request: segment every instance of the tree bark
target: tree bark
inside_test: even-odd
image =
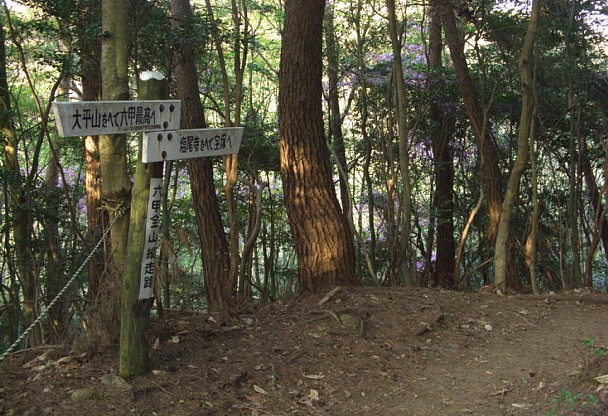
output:
[[[109,225],[109,216],[108,211],[102,210],[101,179],[101,168],[99,156],[99,136],[86,136],[84,143],[84,148],[86,172],[85,178],[88,240],[94,245],[101,238],[105,226]],[[83,31],[79,35],[78,42],[81,53],[80,57],[81,61],[80,72],[82,87],[82,100],[87,101],[98,101],[101,97],[101,76],[100,69],[101,41]],[[88,297],[90,302],[94,302],[98,296],[104,274],[108,272],[106,267],[111,245],[107,241],[102,252],[94,253],[92,258],[88,265]],[[81,21],[88,27],[99,22],[101,9],[100,4],[93,3],[82,9],[80,16]]]
[[[127,143],[125,134],[118,135],[100,135],[98,141],[99,156],[102,187],[101,191],[103,208],[107,213],[109,221],[113,221],[117,215],[122,215],[115,223],[110,233],[110,252],[107,272],[98,290],[96,302],[90,313],[90,328],[88,344],[91,349],[103,349],[116,345],[120,330],[120,299],[121,283],[124,270],[129,224],[129,216],[128,205],[130,201],[131,184],[129,178],[127,163]],[[102,30],[106,35],[102,38],[101,55],[102,101],[129,101],[128,60],[128,13],[126,0],[102,0]]]
[[[589,158],[587,146],[585,140],[582,140],[581,159],[581,168],[588,191],[590,195],[590,207],[596,216],[604,211],[604,205],[602,202],[602,195],[598,186],[591,167],[591,162]],[[608,222],[605,217],[601,224],[600,235],[600,239],[602,243],[605,257],[608,261]]]
[[[355,259],[353,237],[349,227],[345,220],[333,186],[329,157],[324,134],[322,103],[322,30],[325,0],[300,1],[296,0],[286,0],[285,5],[285,17],[279,80],[280,165],[287,212],[297,254],[300,288],[301,292],[318,292],[332,285],[341,284],[349,285],[358,284],[355,274]]]
[[[339,175],[340,193],[341,204],[344,215],[348,214],[348,174],[345,147],[342,129],[342,118],[340,110],[339,98],[338,79],[339,55],[335,36],[333,3],[327,6],[325,13],[325,38],[327,61],[327,74],[329,87],[328,91],[329,121],[329,137],[333,140],[337,161],[341,166],[346,176]]]
[[[433,151],[436,188],[432,201],[433,209],[437,223],[437,243],[435,268],[433,274],[433,285],[449,288],[455,288],[457,284],[454,273],[455,259],[454,225],[453,220],[453,192],[454,170],[450,139],[454,126],[454,119],[446,112],[441,92],[436,97],[431,99],[429,111],[431,126],[431,142]],[[440,17],[435,7],[430,7],[429,36],[429,64],[432,76],[431,81],[431,87],[434,92],[443,85],[440,75],[440,71],[442,67],[442,33]]]
[[[16,273],[16,277],[10,277],[14,281],[19,281],[23,296],[23,312],[24,324],[29,326],[33,322],[37,315],[36,297],[39,287],[35,276],[30,265],[32,220],[29,205],[24,192],[20,169],[18,153],[19,143],[14,127],[12,115],[11,95],[9,90],[6,66],[6,43],[2,21],[5,17],[0,14],[0,145],[3,149],[6,172],[11,175],[8,187],[8,207],[12,212],[12,236],[14,259],[14,264],[10,268],[12,273]],[[37,326],[28,338],[28,344],[33,347],[43,343],[41,328]],[[6,13],[6,6],[3,13]],[[15,322],[16,327],[20,326]]]
[[[457,26],[453,6],[444,4],[437,0],[433,0],[433,4],[439,13],[445,33],[445,38],[449,48],[454,67],[460,93],[463,99],[465,109],[480,153],[483,185],[488,198],[489,226],[487,237],[490,244],[494,244],[502,206],[501,179],[497,154],[486,119],[477,98],[464,53],[464,43]]]
[[[227,240],[223,228],[216,191],[213,179],[213,166],[210,158],[198,158],[188,160],[188,166],[202,252],[202,258],[204,270],[204,279],[209,312],[218,312],[227,310],[234,302],[233,288],[227,278],[230,268],[230,259]],[[193,39],[182,39],[179,44],[181,48],[176,52],[177,58],[175,72],[178,97],[182,100],[182,110],[181,127],[185,129],[204,128],[203,107],[198,93],[199,89],[193,45]],[[186,28],[185,33],[190,33],[187,29],[192,21],[192,12],[189,0],[171,0],[171,7],[174,28]]]
[[[540,0],[532,0],[532,10],[522,51],[517,63],[520,71],[522,106],[519,124],[519,130],[517,146],[517,155],[509,179],[502,206],[502,210],[497,233],[495,251],[495,270],[494,283],[496,288],[504,291],[507,286],[507,270],[508,244],[510,232],[512,210],[519,192],[520,180],[527,166],[529,149],[529,139],[533,131],[531,131],[534,103],[533,85],[534,81],[532,68],[534,47],[540,11]]]
[[[402,208],[401,226],[399,270],[405,285],[411,287],[415,285],[415,273],[413,264],[408,265],[408,259],[414,258],[410,241],[411,233],[411,226],[412,194],[409,169],[409,145],[407,126],[407,103],[401,55],[401,45],[398,33],[397,21],[394,0],[387,0],[388,17],[393,56],[393,65],[392,72],[393,76],[397,111],[397,118],[399,142],[399,163],[401,172],[402,190],[400,203]]]

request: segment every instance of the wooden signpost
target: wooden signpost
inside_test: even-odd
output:
[[[142,77],[141,90],[145,100],[136,101],[82,102],[53,102],[53,110],[60,137],[142,132],[131,204],[131,217],[122,292],[120,358],[120,373],[124,378],[148,372],[148,361],[147,344],[143,336],[149,325],[150,308],[154,297],[154,276],[156,257],[156,243],[160,233],[160,209],[162,182],[162,161],[232,154],[239,151],[244,129],[239,127],[233,128],[189,130],[179,130],[181,111],[181,101],[151,99],[161,97],[165,88],[163,75],[152,73]]]

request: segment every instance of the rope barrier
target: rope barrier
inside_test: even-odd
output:
[[[23,333],[0,357],[0,363],[2,363],[15,349],[29,334],[35,326],[39,324],[41,320],[47,316],[48,312],[67,291],[67,290],[73,283],[91,259],[97,250],[105,240],[118,219],[122,217],[126,211],[127,207],[123,204],[117,208],[115,217],[98,242],[88,256],[63,288],[49,304],[48,306],[43,309],[37,318]]]

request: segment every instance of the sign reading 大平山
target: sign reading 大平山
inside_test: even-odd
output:
[[[154,297],[154,281],[156,257],[156,249],[160,226],[161,219],[160,215],[161,205],[161,200],[162,178],[150,178],[150,188],[145,231],[143,253],[141,267],[141,274],[139,296],[140,300]]]
[[[238,153],[242,139],[244,128],[240,127],[234,127],[230,128],[204,129],[148,132],[143,134],[142,163],[149,163],[158,162],[166,160],[174,160],[222,155]]]
[[[151,100],[149,101],[87,101],[65,102],[53,102],[53,109],[58,131],[60,137],[67,137],[106,134],[117,134],[129,132],[139,132],[157,130],[174,130],[179,128],[181,112],[181,100]]]

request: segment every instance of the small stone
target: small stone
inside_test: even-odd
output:
[[[126,380],[121,377],[114,374],[107,374],[101,378],[101,383],[108,386],[119,388],[126,389],[130,388],[130,386],[126,381]]]
[[[86,389],[82,389],[74,390],[71,395],[71,399],[75,401],[93,400],[97,400],[101,398],[101,397],[95,390],[88,388],[84,388]]]
[[[339,318],[341,323],[346,327],[352,328],[356,328],[359,327],[359,322],[360,324],[359,318],[353,315],[347,314],[341,314]]]

